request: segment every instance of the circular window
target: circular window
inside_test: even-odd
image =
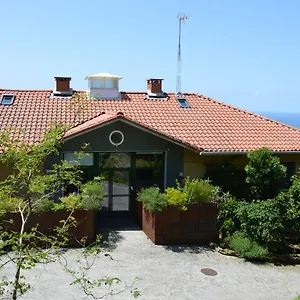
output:
[[[124,141],[124,135],[121,131],[115,130],[116,131],[112,131],[109,136],[109,140],[112,145],[117,146],[121,145]]]

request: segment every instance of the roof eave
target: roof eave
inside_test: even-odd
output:
[[[214,155],[246,155],[251,151],[201,151],[200,150],[199,155],[203,156]],[[299,154],[300,156],[300,151],[272,151],[274,155],[275,154]]]

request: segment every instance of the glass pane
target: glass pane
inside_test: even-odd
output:
[[[136,153],[136,175],[135,188],[138,192],[141,188],[145,187],[158,186],[162,191],[164,184],[164,159],[162,153]]]
[[[73,152],[65,152],[64,155],[64,160],[68,162],[72,165],[91,166],[93,166],[94,162],[93,153],[89,153],[83,154],[83,156],[79,158],[78,157],[77,153]]]
[[[127,171],[115,171],[113,174],[113,183],[112,181],[113,187],[113,195],[124,195],[129,194],[129,172]]]
[[[112,210],[115,211],[128,211],[129,209],[129,197],[128,195],[126,196],[114,196],[113,199],[113,205]]]
[[[13,96],[3,96],[2,103],[4,105],[8,105],[12,104],[13,100]]]
[[[102,168],[129,168],[131,163],[131,157],[129,153],[99,153],[99,167]]]
[[[103,172],[99,175],[102,179],[101,181],[104,191],[104,195],[106,195],[106,197],[109,193],[109,173],[107,172]]]
[[[163,155],[162,153],[158,154],[144,153],[137,153],[136,156],[136,167],[139,168],[143,168],[160,169],[163,165]]]
[[[102,201],[101,203],[102,209],[103,210],[107,211],[108,209],[109,211],[109,205],[108,196],[105,196]]]
[[[114,88],[115,86],[115,80],[111,79],[106,79],[105,82],[105,88]]]
[[[93,79],[91,83],[91,87],[94,88],[103,88],[105,87],[105,83],[104,79]]]

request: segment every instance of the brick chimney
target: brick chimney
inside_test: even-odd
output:
[[[54,77],[56,82],[56,86],[54,91],[52,92],[56,95],[72,95],[73,91],[70,87],[70,85],[71,77]]]
[[[162,88],[162,83],[163,79],[155,79],[151,78],[147,80],[147,87],[148,91],[152,94],[159,94],[163,93]]]

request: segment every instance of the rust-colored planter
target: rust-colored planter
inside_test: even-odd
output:
[[[161,245],[203,245],[218,241],[217,216],[217,209],[215,205],[211,203],[204,203],[189,206],[186,211],[182,211],[174,207],[167,207],[161,212],[154,212],[146,211],[143,207],[142,214],[142,228],[146,235],[151,239],[154,244]]]
[[[73,217],[76,219],[77,223],[76,227],[71,227],[68,233],[69,241],[68,245],[73,247],[80,246],[78,242],[83,238],[86,237],[86,245],[90,244],[95,241],[95,230],[96,212],[88,210],[78,210],[74,212]],[[38,223],[38,231],[42,232],[43,234],[48,235],[53,234],[53,230],[55,227],[60,225],[60,220],[65,220],[69,216],[69,212],[65,211],[49,211],[39,214],[32,214],[29,219],[25,227],[25,231],[37,226]],[[5,227],[6,229],[10,229],[18,231],[21,225],[20,215],[15,213],[16,214],[8,214],[1,218],[1,222]],[[14,221],[12,225],[4,221],[11,219]]]

